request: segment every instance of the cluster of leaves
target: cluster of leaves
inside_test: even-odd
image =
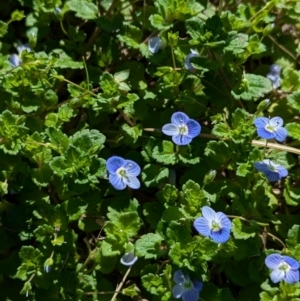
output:
[[[0,276],[1,300],[33,300],[37,301],[76,300],[110,300],[127,269],[120,264],[120,258],[127,252],[133,249],[138,259],[117,295],[117,300],[172,300],[173,273],[179,269],[204,283],[201,295],[202,300],[243,301],[300,301],[300,283],[275,285],[270,283],[268,270],[264,264],[265,257],[272,253],[282,253],[300,261],[300,150],[300,74],[298,70],[300,3],[296,1],[280,0],[250,1],[160,0],[153,1],[109,0],[13,0],[1,2],[0,23],[0,237]],[[229,242],[220,245],[197,234],[192,226],[205,204],[232,217],[232,233]],[[133,160],[142,167],[141,189],[117,191],[108,183],[105,162],[114,155]],[[190,145],[177,147],[159,131],[175,111],[183,111],[202,125],[202,133]],[[284,119],[289,135],[285,145],[257,141],[253,121],[256,116],[280,116]],[[289,178],[271,185],[252,165],[266,156],[289,170]],[[275,91],[266,75],[274,62],[282,66],[281,87]],[[17,52],[16,47],[27,42],[33,51],[20,53],[21,65],[14,67],[9,61],[10,55]],[[148,39],[158,34],[167,47],[152,55],[147,46]],[[194,72],[186,71],[184,59],[194,48],[201,56],[190,59]],[[216,178],[210,178],[210,170],[216,170]]]

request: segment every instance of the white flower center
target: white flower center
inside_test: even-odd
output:
[[[123,179],[124,178],[128,178],[127,172],[125,168],[123,167],[121,167],[117,169],[116,173],[119,177],[119,178]]]
[[[282,263],[281,264],[278,268],[280,270],[284,271],[285,273],[289,271],[291,268],[287,263],[284,262]]]
[[[278,172],[276,168],[276,167],[271,164],[269,164],[268,167],[269,170],[273,172]]]
[[[183,288],[186,290],[191,290],[194,286],[193,282],[189,280],[186,280],[183,284]]]
[[[211,230],[214,232],[216,232],[220,230],[221,228],[221,224],[220,223],[216,221],[212,221],[211,224]]]
[[[179,134],[183,135],[187,135],[189,131],[187,126],[183,123],[183,120],[180,120],[181,125],[179,127],[178,125],[179,133]]]
[[[269,132],[274,133],[276,131],[276,127],[274,126],[270,126],[272,125],[268,124],[265,126],[265,130]]]

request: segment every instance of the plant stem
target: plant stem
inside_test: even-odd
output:
[[[124,276],[122,280],[116,289],[116,291],[111,300],[112,301],[114,301],[122,288],[131,270],[132,266],[130,266]]]

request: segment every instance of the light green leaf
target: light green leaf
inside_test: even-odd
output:
[[[136,256],[140,257],[144,257],[145,259],[149,259],[153,258],[156,259],[160,257],[161,252],[160,247],[161,249],[162,238],[159,234],[149,233],[145,235],[140,236],[142,237],[136,241],[135,246],[135,252]]]
[[[70,0],[66,2],[66,4],[71,11],[74,11],[76,16],[84,20],[96,19],[98,13],[98,9],[96,5],[86,0]]]
[[[259,75],[251,74],[246,74],[245,76],[237,86],[232,89],[231,93],[235,99],[242,99],[248,101],[254,100],[255,101],[262,97],[273,90],[272,85],[269,79],[265,77]]]

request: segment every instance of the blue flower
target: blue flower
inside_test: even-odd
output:
[[[126,188],[126,185],[133,189],[137,189],[140,187],[140,183],[137,177],[140,174],[141,170],[139,165],[133,161],[129,160],[126,160],[122,158],[117,156],[113,156],[107,160],[106,166],[109,173],[109,180],[113,187],[118,190],[122,190]]]
[[[300,265],[298,261],[291,257],[287,256],[282,256],[278,254],[271,254],[265,259],[265,263],[268,268],[272,270],[270,277],[273,283],[277,283],[283,280],[288,283],[292,284],[298,282],[299,280],[299,269]]]
[[[174,282],[177,284],[172,288],[173,297],[177,299],[182,298],[183,301],[198,301],[199,297],[199,294],[202,289],[203,285],[203,283],[197,280],[191,281],[188,275],[184,275],[182,271],[180,270],[179,270],[174,273],[174,278],[173,276]]]
[[[150,52],[154,54],[158,52],[160,49],[164,48],[166,44],[165,42],[160,39],[162,38],[157,37],[153,37],[148,40],[148,48]]]
[[[273,88],[274,89],[275,89],[279,88],[280,84],[280,77],[281,67],[275,64],[274,64],[270,66],[270,71],[267,75],[267,78],[272,82]]]
[[[274,182],[279,180],[283,177],[285,177],[288,175],[288,171],[285,168],[278,164],[276,164],[270,160],[268,159],[266,159],[260,162],[256,162],[255,161],[254,166],[258,171],[263,172],[269,181],[270,182]]]
[[[31,49],[28,44],[19,44],[21,45],[17,46],[18,55],[16,54],[12,54],[10,55],[9,60],[13,67],[15,67],[20,66],[22,62],[21,57],[21,53],[25,50],[30,53]]]
[[[194,120],[189,118],[185,113],[181,112],[177,112],[172,115],[171,119],[171,123],[164,125],[162,129],[162,132],[167,135],[172,137],[173,142],[178,145],[185,145],[189,144],[192,140],[194,138],[200,134],[201,128],[201,127],[198,122]]]
[[[274,64],[272,65],[271,65],[269,70],[271,74],[276,75],[280,75],[281,69],[282,68],[278,65]]]
[[[220,212],[216,212],[208,206],[204,206],[202,209],[202,217],[197,218],[194,222],[194,226],[198,232],[204,236],[208,236],[212,239],[217,243],[224,243],[228,241],[230,237],[231,223],[229,219],[224,213]]]
[[[287,135],[287,131],[286,129],[282,127],[283,123],[283,119],[280,117],[267,118],[265,117],[259,117],[254,120],[254,123],[257,128],[257,133],[261,138],[266,139],[273,139],[273,138],[280,142],[284,141],[286,139]]]
[[[191,58],[196,57],[200,57],[200,56],[197,51],[196,51],[192,49],[190,51],[192,52],[186,56],[188,57],[185,58],[185,66],[188,71],[194,71],[195,69],[190,63]]]
[[[131,250],[131,252],[124,254],[120,260],[121,264],[123,264],[125,266],[131,266],[135,264],[135,263],[138,259],[138,257],[134,256],[134,254]]]

